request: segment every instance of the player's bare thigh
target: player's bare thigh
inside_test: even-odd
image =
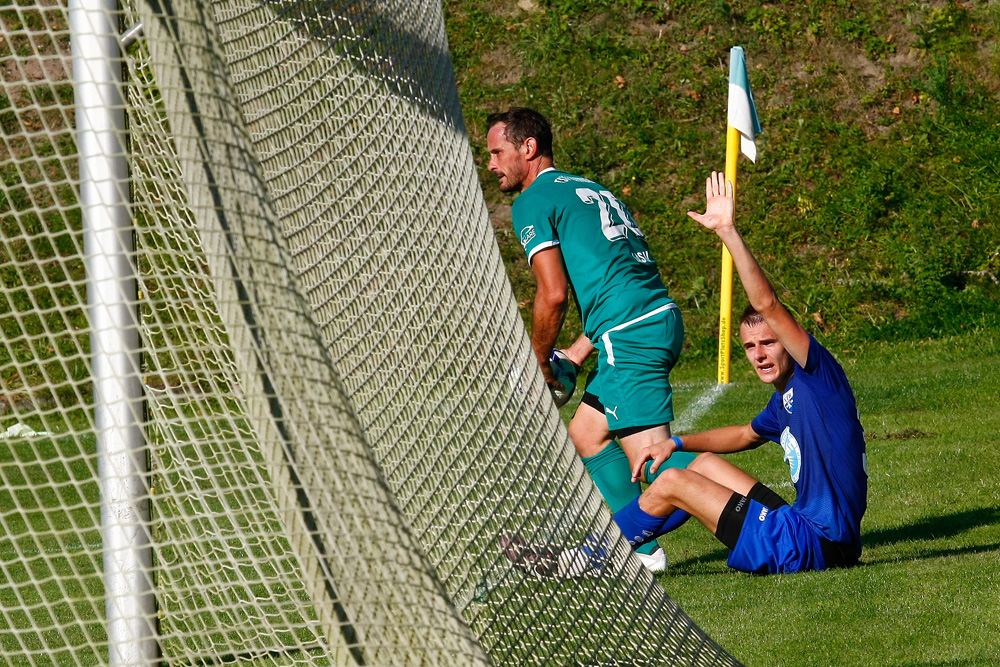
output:
[[[568,426],[569,434],[579,455],[583,458],[594,456],[601,452],[611,440],[607,419],[604,414],[589,405],[581,402]]]
[[[586,403],[581,403],[569,425],[569,433],[579,455],[584,458],[596,455],[602,451],[612,439],[605,415]],[[648,445],[668,439],[671,434],[669,423],[633,433],[619,438],[619,442],[630,463],[634,462],[641,448]]]
[[[757,479],[721,456],[711,453],[702,453],[689,465],[688,469],[701,475],[716,483],[742,495],[747,495],[756,483]]]
[[[634,464],[639,450],[646,446],[669,439],[671,435],[669,423],[664,425],[656,426],[637,432],[619,438],[619,441],[631,464]]]

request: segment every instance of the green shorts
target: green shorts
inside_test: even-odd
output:
[[[630,428],[658,426],[673,422],[672,390],[669,380],[669,374],[679,358],[683,344],[684,328],[682,318],[676,304],[672,303],[609,330],[593,342],[598,351],[598,364],[588,377],[585,393],[594,396],[603,408],[611,431]]]

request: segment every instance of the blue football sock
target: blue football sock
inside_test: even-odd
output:
[[[676,509],[668,515],[662,527],[662,531],[661,535],[671,532],[685,523],[692,517],[687,511]]]
[[[639,497],[641,491],[640,483],[631,481],[631,467],[624,452],[616,441],[612,441],[596,455],[581,459],[613,514]],[[636,549],[642,553],[650,554],[657,548],[655,541]]]
[[[614,519],[617,525],[633,547],[643,544],[652,542],[657,537],[677,528],[689,519],[690,515],[685,511],[678,509],[666,516],[654,516],[641,509],[638,498],[614,514]]]

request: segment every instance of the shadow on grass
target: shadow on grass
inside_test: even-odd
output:
[[[729,555],[729,549],[719,548],[712,551],[687,558],[671,561],[669,572],[673,575],[690,575],[694,574],[698,575],[735,572],[726,565]]]
[[[873,565],[895,562],[899,554],[893,549],[884,550],[879,548],[900,544],[907,544],[905,558],[932,558],[1000,550],[1000,542],[996,541],[948,547],[942,544],[941,540],[955,537],[974,528],[993,525],[1000,527],[1000,507],[989,507],[926,518],[909,525],[888,529],[864,532],[862,537],[864,550],[859,566]],[[726,548],[719,548],[705,553],[671,562],[671,574],[676,575],[733,572],[726,565],[729,553]],[[923,547],[915,546],[919,542],[930,542]]]
[[[907,544],[906,558],[927,558],[983,552],[1000,549],[1000,542],[988,542],[949,547],[941,543],[941,540],[955,537],[969,530],[983,526],[1000,526],[1000,507],[987,507],[925,518],[909,525],[888,529],[863,532],[862,539],[865,551],[862,557],[861,565],[879,564],[894,561],[894,550],[882,551],[874,554],[869,550],[899,544]],[[916,547],[915,542],[929,542],[925,547]]]
[[[959,659],[925,662],[919,662],[907,663],[907,667],[962,667],[979,666],[984,663],[977,658],[965,659]]]

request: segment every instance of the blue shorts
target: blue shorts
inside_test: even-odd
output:
[[[755,500],[748,500],[749,504],[744,522],[735,547],[731,552],[728,561],[729,567],[746,572],[760,574],[791,573],[808,570],[825,570],[827,566],[823,554],[820,537],[813,526],[797,511],[788,505],[771,510]]]
[[[649,427],[667,424],[673,421],[672,388],[669,381],[669,374],[679,358],[683,344],[684,328],[680,313],[675,304],[670,304],[606,332],[593,342],[598,351],[598,366],[588,377],[586,392],[596,397],[604,408],[610,432],[633,427]]]

